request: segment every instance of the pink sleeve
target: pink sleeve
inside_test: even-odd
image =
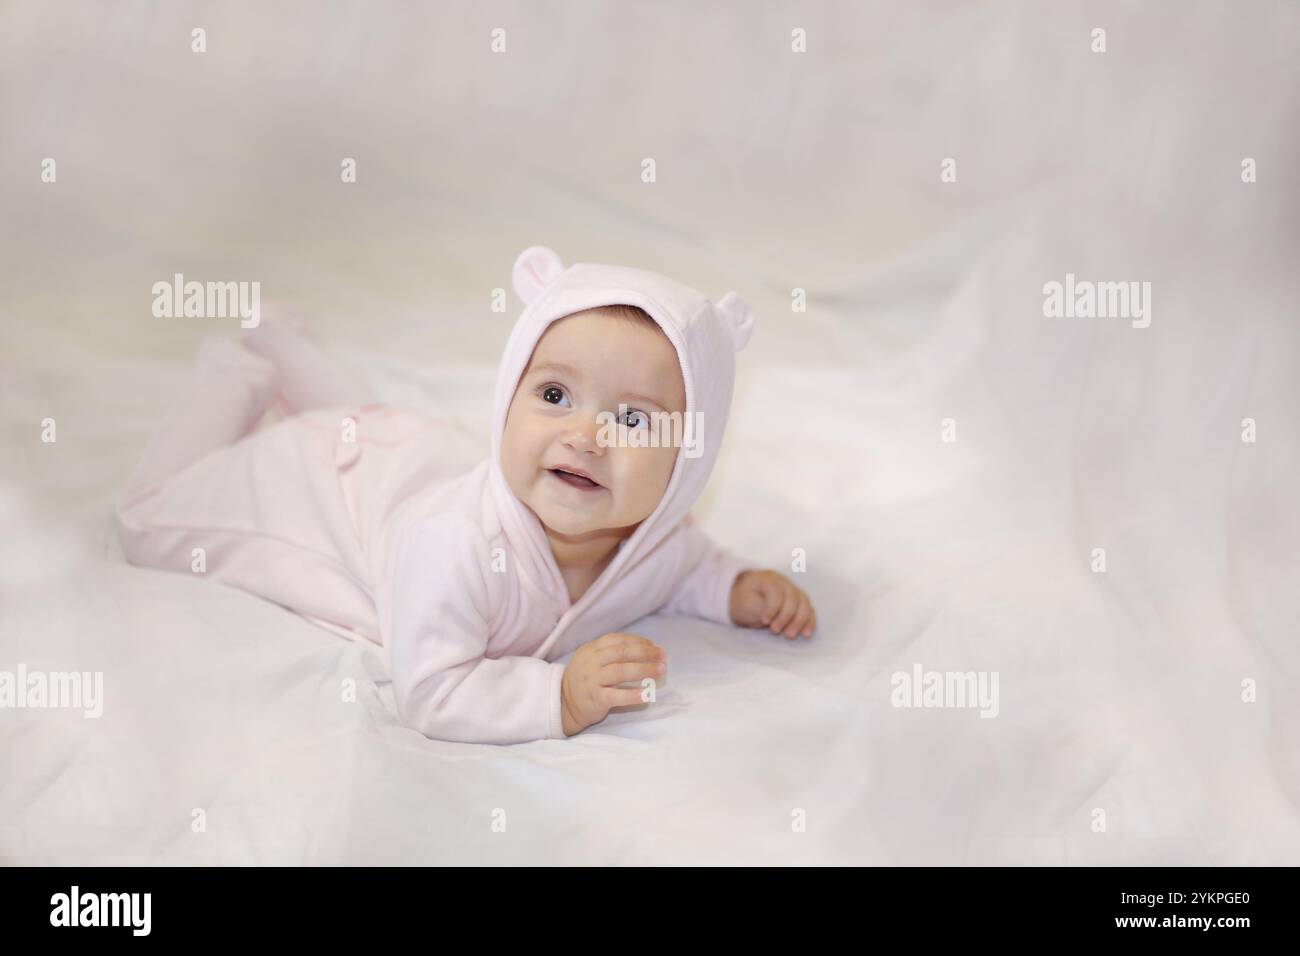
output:
[[[729,552],[713,543],[698,525],[693,515],[687,515],[677,533],[681,536],[682,555],[681,566],[689,569],[665,605],[660,609],[663,613],[689,615],[727,625],[733,625],[729,610],[731,590],[738,573],[755,566],[741,561]]]
[[[391,607],[380,618],[388,624],[383,643],[388,647],[398,711],[404,724],[431,738],[451,741],[504,744],[564,737],[560,694],[564,665],[530,657],[486,658],[490,613],[488,575],[493,573],[487,541],[481,531],[462,515],[437,515],[415,523],[403,531],[391,563]]]

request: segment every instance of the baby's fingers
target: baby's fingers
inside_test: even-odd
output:
[[[595,661],[601,666],[622,662],[651,662],[666,661],[666,652],[650,640],[639,635],[625,634],[611,634],[599,640]]]
[[[647,678],[654,680],[661,679],[666,673],[666,663],[617,663],[605,664],[600,671],[600,684],[606,686],[615,686],[622,683],[631,681],[640,682]]]
[[[816,630],[817,624],[817,617],[815,608],[812,608],[810,603],[810,610],[811,614],[810,619],[805,631],[805,636],[810,638]]]
[[[630,689],[611,687],[602,687],[599,692],[602,704],[609,708],[642,704],[648,702],[643,696],[643,689]]]
[[[807,595],[801,591],[798,610],[791,624],[785,629],[785,636],[789,639],[795,639],[801,635],[810,637],[809,625],[812,618],[812,608],[811,603]]]
[[[764,626],[772,625],[777,614],[781,611],[784,595],[784,588],[779,584],[764,583],[759,586],[759,593],[762,603],[761,621]]]
[[[799,609],[800,592],[792,585],[787,585],[780,609],[770,626],[773,633],[778,634],[785,630]]]

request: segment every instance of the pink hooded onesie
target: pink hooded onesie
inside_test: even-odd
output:
[[[532,246],[514,264],[514,287],[526,305],[506,344],[495,387],[491,456],[466,469],[481,447],[451,423],[423,418],[380,404],[340,404],[302,410],[259,433],[255,426],[275,395],[275,366],[258,356],[218,340],[201,348],[193,393],[160,428],[116,508],[123,553],[134,564],[202,574],[281,604],[335,632],[380,643],[386,650],[402,723],[436,739],[494,744],[563,737],[560,691],[564,657],[576,647],[657,611],[730,624],[729,597],[735,577],[748,566],[708,540],[689,513],[704,488],[719,452],[733,392],[735,355],[753,331],[750,310],[733,292],[712,303],[698,292],[657,274],[633,268],[579,263],[566,269],[552,250]],[[636,305],[653,317],[677,351],[685,387],[687,417],[698,424],[692,448],[680,447],[667,488],[657,507],[622,544],[602,575],[573,603],[539,520],[508,488],[499,457],[510,402],[536,344],[552,322],[578,311],[613,304]]]

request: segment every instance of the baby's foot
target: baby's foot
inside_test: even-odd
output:
[[[310,324],[297,307],[285,302],[270,301],[260,305],[260,320],[257,326],[244,328],[241,334],[243,343],[252,350],[272,358],[279,342],[287,337],[312,337]]]
[[[233,340],[209,334],[203,338],[196,351],[195,365],[199,368],[207,368],[213,366],[223,366],[249,372],[249,379],[269,380],[274,372],[273,365],[262,356],[243,347]]]
[[[298,403],[290,393],[300,390],[290,383],[286,392],[286,384],[295,378],[295,354],[301,354],[305,347],[312,348],[319,347],[310,331],[310,325],[299,309],[290,303],[272,300],[261,304],[259,325],[243,329],[241,334],[242,342],[249,349],[272,363],[276,367],[278,387],[269,404],[272,411],[281,418],[289,417],[296,413]]]
[[[277,374],[277,391],[270,406],[280,417],[287,417],[316,408],[373,401],[372,393],[361,378],[348,366],[330,353],[315,336],[308,321],[296,307],[275,301],[262,304],[260,325],[242,330],[242,338],[247,348],[269,360],[275,367]]]

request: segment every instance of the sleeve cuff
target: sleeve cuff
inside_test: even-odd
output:
[[[718,579],[719,583],[715,609],[715,620],[730,626],[736,626],[730,615],[730,597],[736,579],[742,571],[748,570],[753,566],[742,561],[728,552],[723,552],[720,557],[718,568]]]
[[[566,735],[563,728],[562,705],[562,682],[566,664],[557,662],[549,664],[551,671],[551,677],[548,694],[548,737],[552,739],[565,739]]]

